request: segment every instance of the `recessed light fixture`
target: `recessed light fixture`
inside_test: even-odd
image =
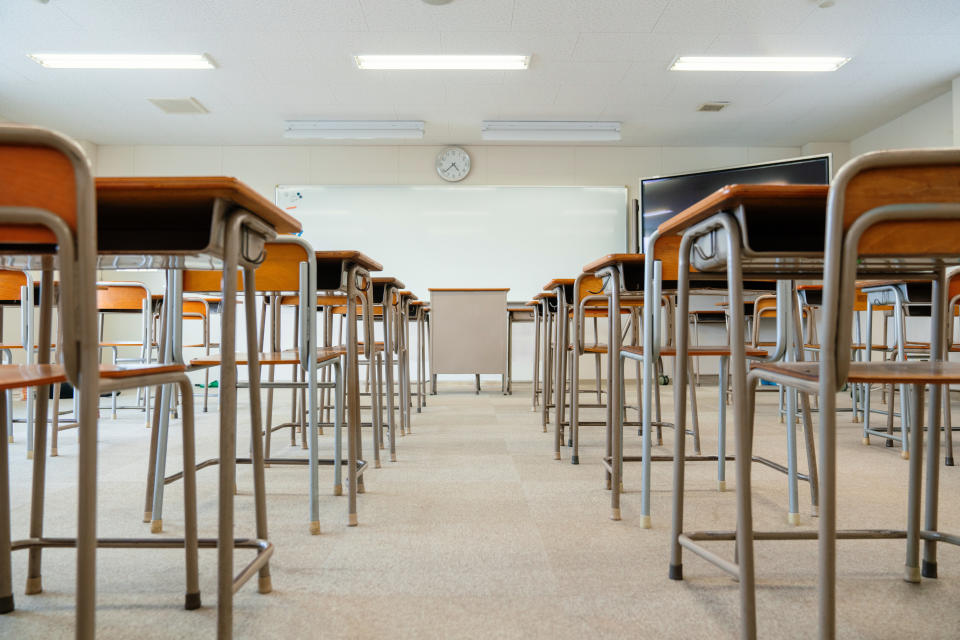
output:
[[[619,141],[621,137],[620,130],[621,122],[565,121],[483,121],[481,127],[481,139],[492,141]]]
[[[355,57],[358,68],[365,70],[523,70],[528,68],[531,56],[525,55],[359,55]]]
[[[424,121],[398,121],[394,120],[380,121],[313,120],[286,120],[283,137],[290,138],[342,139],[422,139],[424,132]]]
[[[35,53],[27,56],[44,67],[60,69],[213,69],[217,67],[207,54],[99,54],[77,53]]]
[[[739,57],[705,56],[679,56],[669,68],[673,71],[729,71],[794,72],[822,72],[835,71],[848,62],[851,58],[841,57]]]
[[[190,97],[188,98],[148,98],[147,100],[155,106],[166,113],[171,114],[205,114],[210,112],[196,98]]]

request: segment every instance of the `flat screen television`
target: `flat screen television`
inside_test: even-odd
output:
[[[826,154],[705,171],[642,179],[640,185],[640,225],[642,241],[639,246],[645,251],[648,239],[659,225],[724,186],[734,184],[829,184],[831,172],[831,156]]]

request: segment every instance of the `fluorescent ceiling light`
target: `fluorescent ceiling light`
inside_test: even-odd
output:
[[[675,71],[755,71],[778,72],[825,72],[837,70],[851,59],[844,57],[753,57],[679,56],[671,65],[670,70]]]
[[[289,120],[285,122],[284,138],[345,139],[421,139],[424,134],[424,121],[356,121],[334,120]]]
[[[529,67],[530,56],[522,55],[359,55],[355,57],[357,67],[363,70],[525,70]]]
[[[214,69],[216,64],[205,54],[88,54],[66,53],[35,53],[27,56],[46,68],[69,69]]]
[[[483,140],[498,141],[620,141],[620,136],[621,122],[561,121],[483,121],[481,127],[481,136]]]

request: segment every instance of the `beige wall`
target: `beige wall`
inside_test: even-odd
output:
[[[269,198],[273,198],[275,184],[442,184],[434,169],[434,159],[442,147],[426,146],[295,146],[258,147],[164,146],[118,146],[104,145],[97,148],[97,174],[105,176],[195,174],[232,175],[246,182]],[[796,156],[801,152],[798,147],[633,147],[607,146],[466,146],[472,160],[472,171],[463,184],[486,185],[520,185],[626,186],[635,198],[640,177]]]

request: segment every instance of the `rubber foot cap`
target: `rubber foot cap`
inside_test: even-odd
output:
[[[27,451],[26,454],[26,458],[29,460],[34,458],[34,452],[32,451]]]
[[[559,452],[555,452],[554,454],[554,458],[555,460],[559,460],[561,459],[561,455]]]
[[[365,486],[362,484],[358,484],[357,489],[357,493],[362,494],[366,493],[365,492]]]
[[[621,519],[621,510],[618,508],[613,508],[611,514],[610,519],[616,521],[620,521]]]
[[[889,439],[886,439],[884,443],[884,446],[888,448],[892,448],[893,446],[893,441]]]
[[[945,459],[945,466],[954,466],[954,458],[950,457],[946,458]]]
[[[26,581],[25,592],[28,595],[40,594],[43,590],[42,585],[42,577],[38,577],[29,578],[29,576]]]
[[[800,523],[800,517],[799,513],[788,513],[787,518],[787,523],[792,526],[798,526]]]
[[[201,608],[201,598],[200,593],[187,593],[185,599],[185,604],[184,608],[187,610],[195,610]]]
[[[912,583],[917,583],[921,582],[921,573],[919,567],[912,567],[906,566],[904,573],[904,581]]]
[[[264,463],[264,468],[267,469],[271,468],[271,464],[269,463]]]
[[[718,492],[725,492],[727,489],[725,480],[721,480],[717,482],[717,488]]]
[[[58,449],[56,448],[52,448],[50,453],[51,457],[57,457],[58,455]]]
[[[640,527],[644,529],[650,529],[652,526],[651,515],[640,515]]]
[[[819,508],[817,505],[813,505],[812,504],[810,513],[812,517],[818,517],[819,515]]]
[[[375,468],[381,468],[381,464],[380,460],[375,460]]]
[[[343,494],[343,490],[342,485],[335,485],[333,491],[333,495],[337,496],[341,496]]]
[[[319,521],[311,521],[309,526],[310,534],[313,535],[319,535],[321,532],[320,525]]]
[[[352,513],[348,515],[348,526],[349,526],[353,527],[358,526],[358,518],[356,513]]]
[[[578,465],[579,463],[579,456],[575,455],[571,457],[571,464]]]
[[[395,453],[391,453],[390,458],[391,458],[391,462],[397,462],[397,457]]]
[[[145,511],[144,514],[143,523],[147,523],[151,522],[152,518],[152,512],[150,511]]]
[[[262,594],[272,593],[272,581],[270,576],[262,577],[262,576],[258,578],[258,592]]]
[[[161,533],[163,529],[162,528],[162,519],[156,520],[151,520],[151,533]]]
[[[922,560],[921,567],[921,573],[924,578],[928,578],[935,579],[938,577],[937,572],[937,562],[930,562],[926,560]]]
[[[573,444],[572,440],[568,440],[566,446],[573,448]]]
[[[909,457],[910,455],[908,451],[902,451],[900,455],[901,458],[905,460],[909,460]]]
[[[682,571],[682,565],[670,565],[668,575],[669,579],[674,580],[683,580]]]
[[[870,441],[869,437],[863,437],[861,441],[864,446],[868,446],[870,445]]]
[[[14,443],[14,437],[11,435],[12,436],[8,436],[8,443]]]
[[[657,439],[657,446],[663,446],[663,439],[659,437]]]
[[[14,598],[12,594],[11,595],[0,597],[0,614],[5,614],[10,612],[14,610]]]

